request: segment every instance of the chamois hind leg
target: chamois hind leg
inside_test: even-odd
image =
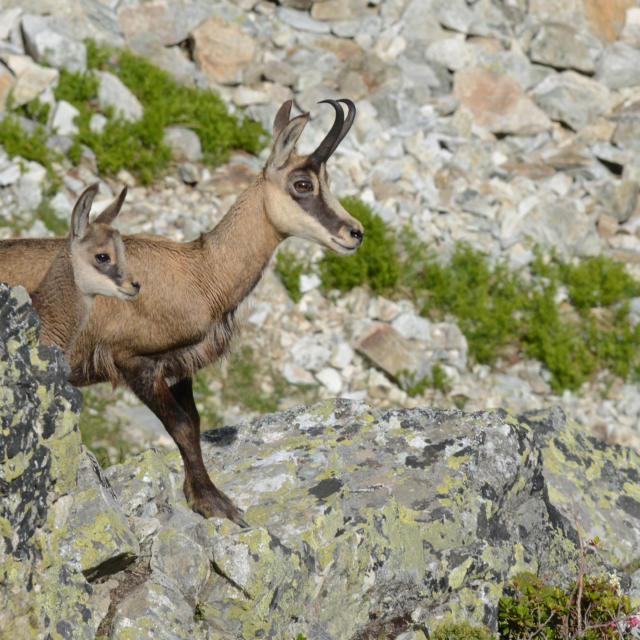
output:
[[[226,517],[244,528],[248,526],[229,497],[217,488],[210,479],[203,461],[200,442],[199,418],[193,397],[190,380],[179,383],[170,388],[162,376],[149,376],[148,371],[135,369],[124,373],[128,385],[140,400],[159,418],[179,449],[183,462],[185,476],[184,491],[188,503],[192,509],[206,517]],[[197,422],[192,419],[193,412],[197,418]]]

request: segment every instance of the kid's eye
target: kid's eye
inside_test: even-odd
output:
[[[302,193],[307,193],[313,190],[313,185],[311,181],[307,180],[299,180],[294,183],[294,187],[297,192]]]
[[[109,255],[105,253],[100,253],[95,255],[95,259],[98,264],[108,264],[111,260]]]

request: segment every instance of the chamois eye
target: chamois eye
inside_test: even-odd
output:
[[[310,193],[313,189],[313,183],[309,180],[297,180],[294,184],[295,190],[300,193]]]
[[[104,265],[105,264],[107,264],[111,262],[111,260],[110,256],[106,253],[100,253],[95,255],[95,259],[96,263]]]

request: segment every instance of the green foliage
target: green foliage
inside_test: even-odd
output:
[[[66,236],[69,230],[69,221],[60,218],[56,214],[48,199],[43,198],[38,206],[36,213],[36,218],[41,220],[49,231],[50,231],[57,236]]]
[[[640,284],[627,274],[624,268],[624,264],[607,257],[599,255],[576,264],[572,263],[561,265],[562,279],[568,287],[569,295],[574,306],[579,310],[583,311],[595,307],[606,307],[627,299],[640,295]]]
[[[355,255],[342,257],[327,253],[317,266],[325,289],[348,290],[356,286],[367,286],[378,294],[411,296],[423,315],[438,321],[453,315],[467,340],[470,357],[477,362],[489,364],[518,352],[543,362],[551,374],[550,384],[554,390],[576,389],[597,372],[603,370],[622,378],[640,378],[640,325],[632,328],[629,319],[629,299],[640,295],[640,284],[627,273],[623,264],[602,255],[564,263],[553,255],[546,262],[538,252],[528,274],[523,270],[511,271],[503,261],[492,263],[487,255],[464,244],[457,244],[448,262],[443,263],[408,230],[403,230],[401,246],[379,217],[357,199],[349,198],[342,201],[345,208],[365,225],[365,243]],[[293,300],[299,300],[299,275],[308,266],[291,255],[281,253],[276,260],[276,268]],[[447,381],[441,369],[434,371],[434,379],[408,380],[408,394],[420,394],[427,386],[446,389]],[[561,291],[568,293],[568,303],[557,303]]]
[[[602,577],[583,577],[579,584],[575,583],[568,589],[547,585],[531,573],[521,573],[512,580],[510,587],[511,594],[499,600],[499,626],[503,640],[523,640],[535,637],[547,640],[564,640],[576,638],[587,640],[603,640],[621,638],[620,632],[631,623],[623,620],[631,614],[631,605],[628,597],[621,594],[618,585]]]
[[[262,413],[277,411],[279,400],[282,396],[286,382],[277,375],[273,375],[274,391],[269,393],[263,391],[259,388],[258,381],[259,374],[253,350],[249,345],[244,345],[230,358],[226,374],[223,380],[223,394],[228,402],[242,405],[252,410]]]
[[[450,380],[446,373],[440,364],[436,362],[432,367],[432,386],[436,389],[444,392],[449,386]]]
[[[60,155],[46,147],[47,134],[43,126],[38,124],[30,134],[24,131],[18,119],[12,115],[6,115],[0,122],[0,143],[10,157],[20,156],[24,159],[37,162],[45,167],[50,186],[49,191],[54,194],[59,184],[59,180],[53,168],[53,162],[60,160]]]
[[[0,143],[4,146],[5,150],[10,157],[19,156],[39,163],[45,166],[50,166],[51,152],[46,146],[47,135],[45,129],[40,125],[36,125],[32,133],[28,133],[24,131],[18,119],[11,115],[7,115],[0,122]]]
[[[95,98],[98,92],[99,82],[96,76],[90,72],[70,72],[65,69],[61,69],[57,85],[54,90],[54,95],[57,100],[64,100],[74,105],[81,110],[87,110],[87,103]]]
[[[79,419],[79,425],[83,444],[92,451],[103,468],[122,462],[127,458],[140,453],[144,447],[128,438],[128,434],[119,423],[105,418],[106,410],[113,402],[111,386],[104,384],[82,389],[83,402]]]
[[[143,184],[150,184],[155,176],[166,167],[171,155],[170,149],[162,142],[163,135],[162,128],[155,125],[152,116],[148,115],[137,121],[131,122],[119,117],[110,117],[101,133],[93,132],[89,129],[89,114],[83,114],[80,119],[80,129],[79,138],[80,142],[92,148],[96,156],[99,172],[109,175],[114,175],[123,168],[132,171]]]
[[[109,60],[114,56],[115,50],[107,46],[99,45],[91,39],[87,37],[84,41],[86,47],[87,65],[87,69],[96,69],[101,70],[106,68]]]
[[[48,121],[50,106],[49,104],[41,102],[37,96],[36,98],[27,103],[17,110],[16,111],[21,112],[24,116],[37,122],[42,125],[46,125]]]
[[[472,625],[465,621],[458,623],[446,623],[435,628],[429,635],[430,640],[495,640],[495,636],[485,627]]]
[[[431,374],[416,380],[414,375],[406,371],[401,372],[401,377],[405,383],[405,390],[407,394],[413,397],[421,394],[428,388],[433,388],[444,392],[450,386],[450,380],[443,368],[437,361],[432,366]]]
[[[259,123],[244,118],[240,120],[235,116],[229,114],[223,101],[214,92],[196,88],[190,88],[178,85],[168,73],[156,67],[143,58],[135,56],[125,49],[120,54],[116,71],[118,76],[140,100],[146,111],[150,110],[161,128],[171,124],[179,124],[192,127],[199,136],[206,161],[212,164],[219,164],[225,160],[231,149],[243,149],[251,153],[257,153],[264,147],[265,133]]]
[[[640,327],[632,328],[629,322],[629,306],[624,300],[640,294],[640,284],[627,274],[622,264],[601,256],[584,259],[576,263],[564,263],[554,258],[546,265],[539,254],[527,279],[521,271],[510,272],[505,264],[500,262],[491,265],[487,256],[465,245],[457,246],[449,262],[444,265],[427,255],[415,261],[420,249],[415,244],[410,248],[414,257],[409,276],[403,275],[403,281],[413,283],[412,294],[422,306],[422,313],[437,318],[449,314],[454,316],[467,339],[470,355],[478,362],[491,364],[509,348],[521,350],[528,356],[542,361],[551,373],[551,386],[557,391],[577,388],[597,371],[604,369],[624,378],[640,376]],[[570,304],[558,305],[556,298],[561,286],[568,289]]]
[[[166,167],[171,157],[170,149],[163,143],[164,129],[170,125],[181,125],[192,128],[200,138],[205,162],[215,166],[224,161],[232,149],[243,149],[251,153],[258,153],[265,144],[266,134],[258,123],[229,114],[223,101],[214,92],[198,88],[190,88],[178,85],[168,73],[126,50],[117,52],[86,40],[89,71],[82,73],[74,73],[62,70],[54,95],[72,104],[81,112],[76,122],[80,130],[75,142],[87,145],[96,155],[99,172],[114,176],[121,168],[131,171],[146,185]],[[100,134],[89,129],[90,116],[97,111],[96,99],[99,82],[93,71],[95,68],[107,70],[117,75],[141,102],[145,113],[139,121],[130,122],[115,114],[114,109],[105,109],[107,124]],[[79,145],[70,159],[79,161]]]
[[[277,253],[274,265],[274,269],[278,274],[290,297],[294,302],[298,302],[302,295],[300,288],[300,276],[307,267],[304,261],[298,258],[294,253],[285,250],[281,250]]]
[[[499,263],[492,267],[485,255],[466,245],[458,245],[455,250],[448,265],[443,265],[432,259],[425,260],[421,271],[412,279],[414,290],[425,292],[422,314],[440,316],[443,312],[455,315],[462,331],[467,339],[471,356],[480,363],[489,363],[495,360],[504,346],[510,342],[517,331],[517,316],[523,285],[515,274],[510,273],[506,265]]]
[[[220,389],[218,395],[222,405],[235,404],[259,413],[276,412],[280,399],[284,396],[287,385],[285,379],[273,370],[262,371],[251,346],[244,344],[233,350],[219,370],[204,369],[196,373],[194,380],[194,395],[204,423],[210,428],[222,425],[222,419],[207,400],[211,397],[210,384],[217,383]],[[269,390],[260,389],[259,380],[268,375],[273,388]]]
[[[390,232],[382,219],[365,204],[358,199],[349,197],[340,201],[347,211],[364,225],[366,231],[363,245],[355,254],[343,257],[327,252],[318,265],[322,283],[325,289],[347,290],[359,285],[366,285],[379,294],[390,290],[396,285],[400,272],[395,238]]]

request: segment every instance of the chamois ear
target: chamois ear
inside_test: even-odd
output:
[[[116,199],[111,203],[98,215],[94,221],[94,223],[101,223],[110,225],[120,212],[127,194],[127,186],[125,185]]]
[[[277,169],[282,168],[288,161],[295,148],[296,143],[309,119],[309,114],[307,113],[292,119],[283,129],[275,140],[274,145],[268,164]]]
[[[86,233],[89,222],[89,215],[93,201],[98,190],[99,186],[97,183],[90,186],[82,192],[75,205],[72,213],[70,229],[70,234],[73,239],[82,238]]]
[[[288,123],[290,118],[290,114],[293,101],[291,100],[287,100],[282,104],[277,113],[274,120],[273,131],[273,139],[276,140],[281,132]]]

